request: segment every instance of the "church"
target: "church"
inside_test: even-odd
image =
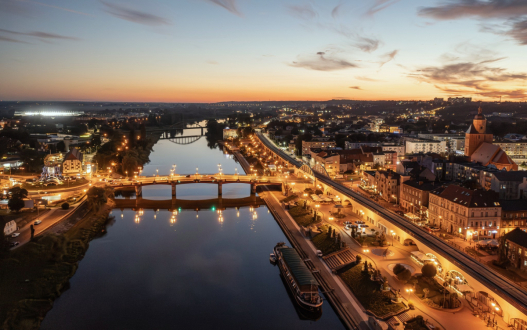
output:
[[[514,170],[518,170],[518,165],[497,145],[493,144],[493,135],[486,132],[487,121],[485,117],[482,113],[481,107],[478,108],[478,113],[473,120],[473,122],[465,134],[465,156],[469,157],[470,161],[479,163],[485,166],[494,165],[497,169],[502,170],[504,169],[508,171]]]

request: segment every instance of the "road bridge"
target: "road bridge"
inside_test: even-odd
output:
[[[251,195],[255,194],[257,186],[269,186],[282,187],[283,184],[289,182],[284,179],[272,177],[261,177],[242,175],[227,175],[213,174],[211,175],[195,174],[189,175],[181,175],[161,176],[149,178],[141,177],[132,181],[123,181],[110,184],[115,189],[134,189],[136,196],[142,196],[142,188],[146,186],[155,185],[170,185],[172,189],[172,196],[176,197],[176,189],[177,185],[202,183],[209,184],[214,184],[218,186],[218,196],[222,196],[222,188],[224,184],[242,183],[250,185],[250,191]]]
[[[317,172],[306,173],[300,170],[303,164],[282,151],[262,134],[258,132],[256,135],[267,151],[274,153],[291,164],[298,176],[310,175],[314,177],[313,184],[340,197],[344,204],[349,205],[354,213],[365,221],[369,222],[368,225],[373,226],[400,242],[410,240],[414,242],[421,251],[437,262],[441,271],[440,275],[444,276],[448,273],[460,277],[476,292],[484,292],[488,297],[489,304],[495,303],[505,322],[510,324],[513,319],[527,319],[527,294],[525,290],[510,280],[498,273],[488,266],[481,264],[466,254],[452,247],[439,238],[426,232],[420,227],[369,199]]]

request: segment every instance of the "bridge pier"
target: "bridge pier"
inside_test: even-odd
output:
[[[256,184],[255,182],[251,182],[251,193],[250,191],[251,195],[254,195],[256,192]]]
[[[218,182],[218,196],[222,196],[222,182]]]
[[[176,184],[174,183],[171,184],[172,197],[176,197]]]
[[[136,185],[135,188],[136,197],[142,197],[142,186],[140,185]]]

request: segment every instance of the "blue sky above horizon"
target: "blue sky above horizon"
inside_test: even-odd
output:
[[[76,100],[190,102],[213,102],[235,100],[325,100],[334,98],[383,100],[422,99],[463,95],[485,100],[527,100],[527,0],[495,0],[407,1],[403,0],[335,1],[176,0],[85,1],[75,0],[0,0],[0,100]]]

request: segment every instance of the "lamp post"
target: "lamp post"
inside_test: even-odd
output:
[[[317,216],[318,210],[320,206],[321,205],[317,204],[315,206],[315,222],[317,220]]]
[[[392,241],[392,247],[394,244],[394,236],[396,235],[394,231],[392,230],[391,229]]]

